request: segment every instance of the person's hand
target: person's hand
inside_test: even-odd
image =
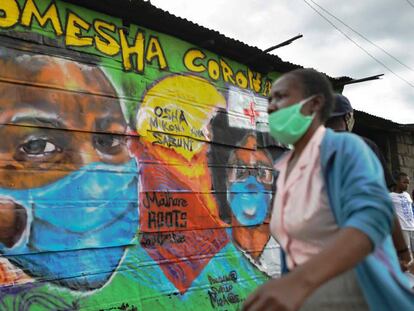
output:
[[[401,269],[403,272],[407,271],[408,268],[412,261],[412,258],[409,249],[407,249],[407,250],[398,254],[398,257]]]
[[[373,245],[369,237],[357,228],[341,228],[335,238],[320,252],[312,257],[304,263],[298,266],[285,276],[279,279],[274,279],[269,281],[253,293],[245,302],[243,306],[243,311],[297,311],[303,304],[308,296],[316,289],[330,280],[353,268],[361,261],[373,251]],[[326,258],[329,258],[329,264],[326,264]]]
[[[263,311],[267,310],[276,311],[296,311],[301,307],[308,295],[312,292],[312,288],[299,278],[292,272],[285,277],[270,280],[258,289],[251,295],[248,298],[243,305],[242,311]]]
[[[407,271],[412,274],[414,275],[414,260],[413,260],[407,264]]]

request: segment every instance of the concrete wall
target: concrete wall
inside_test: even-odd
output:
[[[60,1],[22,0],[1,0],[0,8],[0,181],[0,310],[237,310],[251,291],[278,272],[278,247],[270,237],[269,224],[273,177],[272,163],[283,151],[266,133],[266,98],[275,72],[266,76],[187,42],[131,24],[126,29],[122,20]]]
[[[409,189],[409,193],[411,194],[414,187],[414,137],[413,132],[409,131],[400,131],[396,136],[397,145],[398,161],[400,166],[400,170],[408,174],[411,180],[410,188]]]

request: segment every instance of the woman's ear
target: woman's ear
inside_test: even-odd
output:
[[[320,112],[325,104],[325,96],[322,94],[317,94],[312,98],[311,105],[312,113],[316,113]]]

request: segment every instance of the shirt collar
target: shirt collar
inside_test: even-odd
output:
[[[325,126],[321,125],[317,129],[304,149],[296,165],[301,169],[305,167],[309,164],[309,156],[316,152],[320,152],[320,146],[324,137],[326,130]],[[293,150],[290,150],[278,161],[274,165],[275,170],[279,171],[285,167],[293,154]]]

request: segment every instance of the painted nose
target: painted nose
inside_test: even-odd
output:
[[[26,210],[22,206],[7,198],[0,198],[0,242],[4,245],[9,248],[13,247],[20,239],[26,227],[27,221],[27,215]]]
[[[246,181],[247,184],[246,187],[249,191],[254,192],[258,191],[258,187],[256,179],[257,178],[253,176],[249,176],[247,180]]]

